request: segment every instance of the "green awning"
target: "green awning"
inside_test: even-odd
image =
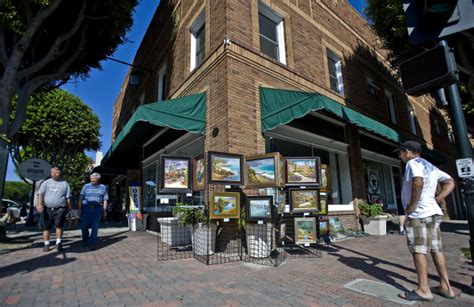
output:
[[[400,136],[395,130],[350,108],[339,103],[321,94],[314,92],[315,93],[287,90],[260,87],[260,103],[261,111],[262,133],[288,123],[294,119],[302,117],[313,111],[324,110],[331,113],[344,120],[364,129],[375,133],[396,142],[400,142]]]
[[[125,152],[132,147],[141,146],[151,135],[149,134],[156,133],[156,127],[168,127],[177,130],[182,130],[193,133],[204,134],[206,125],[206,93],[200,93],[194,95],[143,105],[138,108],[115,139],[110,148],[102,160],[101,165],[107,165],[112,156],[116,156],[121,152]],[[125,160],[130,157],[123,157]]]

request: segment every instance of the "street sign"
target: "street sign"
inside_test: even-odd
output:
[[[41,180],[47,178],[50,174],[51,168],[50,164],[46,161],[39,159],[30,159],[25,161],[20,164],[18,170],[21,175],[26,178],[35,181]]]
[[[458,175],[461,178],[467,178],[474,177],[474,171],[472,158],[465,158],[461,159],[457,159],[456,162],[457,169]]]

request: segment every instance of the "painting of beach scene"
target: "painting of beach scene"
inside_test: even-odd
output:
[[[205,189],[205,167],[204,156],[200,155],[202,156],[195,157],[193,161],[193,190],[196,191],[201,191]]]
[[[319,191],[316,189],[290,189],[290,197],[292,209],[293,212],[319,212]]]
[[[278,153],[268,153],[268,154],[246,157],[246,173],[247,177],[246,184],[247,187],[271,187],[284,186],[284,180],[282,180],[283,168],[283,157]]]
[[[290,158],[286,158],[286,185],[297,185],[301,186],[308,185],[314,185],[319,186],[320,182],[320,161],[319,157],[294,157]]]
[[[295,240],[296,244],[312,243],[316,243],[316,219],[314,218],[296,218],[294,219],[295,227]]]
[[[240,218],[240,193],[236,192],[211,192],[210,201],[210,218],[213,219],[236,218]]]
[[[249,221],[256,220],[270,220],[272,216],[272,212],[273,196],[248,196],[247,199],[247,206],[246,210],[247,214],[247,218]]]
[[[236,184],[241,185],[243,181],[242,171],[243,169],[243,155],[225,153],[209,152],[208,155],[208,162],[209,183],[226,184]]]
[[[162,170],[161,187],[161,191],[190,191],[190,158],[180,157],[162,156]]]

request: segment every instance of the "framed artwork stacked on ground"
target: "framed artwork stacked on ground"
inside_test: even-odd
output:
[[[295,236],[295,243],[298,244],[317,243],[316,222],[316,218],[312,217],[312,218],[294,218]]]
[[[246,205],[247,221],[253,221],[266,220],[268,221],[272,219],[273,196],[248,196]]]
[[[329,235],[330,231],[329,220],[321,220],[323,221],[319,221],[319,236],[321,237],[325,237]]]
[[[285,160],[286,186],[320,186],[320,157],[286,157]]]
[[[279,153],[267,153],[269,154],[250,156],[246,157],[246,187],[282,187],[285,185],[284,164],[283,156]]]
[[[186,157],[166,156],[161,156],[160,188],[160,192],[175,192],[180,193],[191,192],[191,158]]]
[[[319,212],[319,189],[290,189],[290,202],[292,209],[292,213],[307,212]]]
[[[204,155],[196,156],[193,160],[193,191],[201,191],[205,190],[206,181],[205,166],[205,160]]]
[[[236,218],[240,217],[240,192],[210,192],[210,219],[217,219]]]
[[[227,153],[215,152],[210,151],[208,154],[208,183],[211,184],[238,185],[243,185],[243,156],[238,154],[231,154]]]

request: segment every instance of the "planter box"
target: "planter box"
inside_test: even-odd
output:
[[[374,217],[368,218],[364,216],[361,217],[363,222],[364,232],[365,232],[371,235],[386,235],[386,226],[387,216],[385,215],[379,215]]]
[[[161,230],[160,234],[162,242],[168,244],[172,246],[182,245],[186,245],[191,244],[191,232],[190,227],[180,225],[177,217],[168,217],[164,218],[157,218],[158,223],[159,222]]]
[[[267,223],[263,224],[246,224],[245,227],[247,239],[247,251],[249,256],[255,258],[264,258],[269,257],[271,252],[272,238],[272,225]]]
[[[210,255],[214,254],[216,241],[217,225],[212,223],[208,224],[198,224],[194,225],[194,227],[192,239],[192,243],[193,251],[195,255]]]

